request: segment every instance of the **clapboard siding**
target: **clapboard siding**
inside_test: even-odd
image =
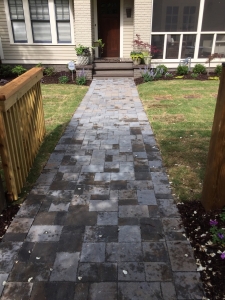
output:
[[[130,57],[130,53],[132,50],[132,44],[133,38],[134,32],[133,34],[134,27],[133,22],[134,24],[134,17],[133,19],[134,13],[134,0],[124,0],[123,19],[123,57],[127,58]],[[132,14],[131,18],[127,18],[126,13],[126,8],[131,8],[132,10]]]

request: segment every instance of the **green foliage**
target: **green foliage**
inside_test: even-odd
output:
[[[53,75],[55,71],[54,67],[47,67],[45,68],[43,74],[44,72],[44,75],[48,76],[52,76]]]
[[[220,215],[220,219],[223,221],[225,221],[225,207]]]
[[[221,229],[216,226],[212,226],[210,229],[210,233],[212,234],[212,240],[214,244],[220,244],[225,245],[225,230],[223,229]]]
[[[12,73],[17,75],[18,76],[19,76],[26,72],[28,70],[26,69],[22,66],[20,65],[18,65],[16,66],[12,69]]]
[[[188,70],[189,72],[188,67],[189,66],[179,65],[177,68],[177,74],[180,75],[184,75],[188,74]]]
[[[69,77],[65,75],[64,76],[60,76],[58,79],[58,80],[60,84],[64,84],[68,83],[69,79]]]
[[[130,53],[130,57],[133,59],[137,59],[139,58],[143,59],[144,57],[143,53],[139,51],[133,51]]]
[[[40,62],[35,66],[38,67],[42,67],[42,63]]]
[[[164,76],[166,77],[170,77],[169,78],[173,77],[173,74],[172,74],[168,72],[167,73],[166,72]]]
[[[13,75],[12,71],[13,67],[11,65],[7,65],[1,64],[0,67],[0,76],[3,77],[11,77]]]
[[[75,48],[76,54],[79,56],[90,56],[90,51],[89,47],[84,46],[80,44],[76,47]]]
[[[161,64],[163,65],[159,65],[155,68],[158,69],[159,69],[163,70],[162,75],[164,74],[165,75],[168,71],[168,69],[165,65]]]
[[[191,73],[191,77],[195,79],[200,75],[197,73]]]
[[[192,71],[194,73],[201,74],[205,74],[206,72],[206,67],[204,65],[200,64],[196,64]]]
[[[86,74],[84,70],[83,68],[83,70],[78,73],[77,72],[76,81],[77,85],[85,85],[86,83]]]
[[[222,65],[217,65],[214,71],[218,76],[222,74]]]

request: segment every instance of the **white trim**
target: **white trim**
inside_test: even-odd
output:
[[[33,40],[32,29],[30,15],[28,0],[24,0],[23,2],[23,6],[24,12],[25,22],[27,37],[28,42],[26,43],[20,43],[23,44],[33,44]]]
[[[98,39],[98,17],[97,4],[97,0],[94,0],[93,4],[94,6],[94,41],[97,41]],[[99,54],[98,47],[95,47],[95,56],[98,57],[99,57]]]
[[[51,31],[52,43],[55,44],[57,43],[57,26],[56,22],[55,9],[54,0],[49,0],[48,3],[49,13],[50,23]]]
[[[123,27],[124,18],[123,13],[124,15],[124,0],[120,0],[120,58],[124,57],[123,56],[123,42],[124,38],[123,29],[124,25]]]
[[[2,45],[1,36],[0,39],[0,59],[3,60],[4,58],[4,54]]]
[[[213,54],[215,50],[215,47],[217,35],[216,32],[213,37],[212,50],[211,54]]]

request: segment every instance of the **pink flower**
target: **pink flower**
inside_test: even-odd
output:
[[[224,251],[221,255],[221,258],[224,259],[225,259],[225,253]]]
[[[218,221],[214,220],[210,220],[210,225],[213,226],[217,225],[218,223]]]

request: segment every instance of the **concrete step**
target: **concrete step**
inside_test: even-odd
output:
[[[93,74],[93,78],[98,77],[133,77],[134,75],[134,74],[133,70],[111,70],[107,69],[109,70],[94,70]]]

